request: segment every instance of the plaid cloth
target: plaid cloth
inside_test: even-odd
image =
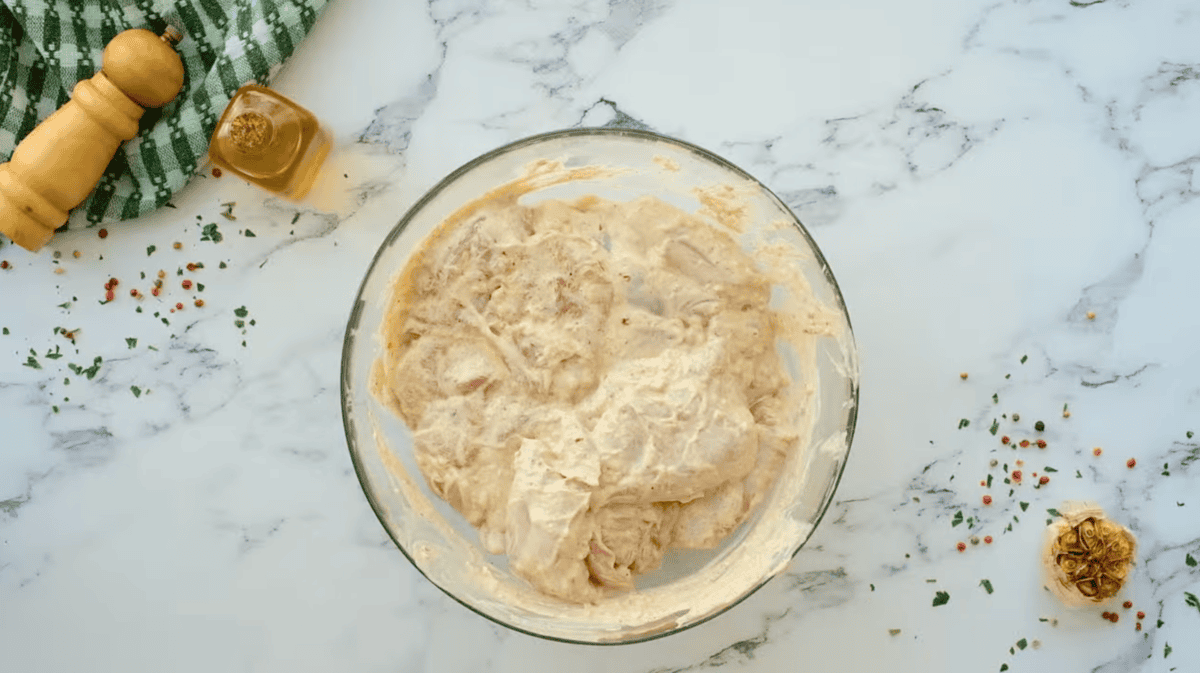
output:
[[[91,77],[101,66],[103,49],[112,38],[128,28],[145,28],[161,34],[168,23],[183,31],[185,37],[176,47],[185,68],[184,87],[179,96],[160,111],[147,109],[138,135],[121,147],[94,191],[81,206],[91,223],[132,218],[163,206],[189,179],[205,156],[216,123],[237,88],[251,80],[264,85],[312,27],[327,0],[0,0],[0,161],[8,161],[21,138],[68,100],[75,83]]]

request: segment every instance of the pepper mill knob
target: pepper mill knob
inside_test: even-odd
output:
[[[128,30],[116,36],[106,47],[103,53],[103,74],[132,100],[144,108],[159,108],[169,103],[178,95],[183,85],[184,70],[180,58],[172,47],[182,38],[181,32],[169,26],[161,37],[145,29]]]
[[[0,165],[0,231],[30,251],[38,251],[66,221],[70,210],[81,203],[94,188],[122,142],[135,136],[145,107],[161,107],[175,98],[183,87],[184,65],[173,47],[183,35],[170,27],[161,37],[145,29],[127,30],[115,37],[105,48],[101,72],[75,85],[71,100],[40,124],[17,146],[10,161]]]

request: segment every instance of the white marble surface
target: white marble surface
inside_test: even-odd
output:
[[[299,206],[273,199],[234,179],[199,177],[166,210],[139,221],[60,234],[42,255],[1,246],[0,354],[0,671],[247,671],[792,671],[1158,671],[1200,669],[1200,610],[1184,601],[1200,591],[1200,525],[1200,436],[1200,367],[1197,252],[1200,248],[1200,9],[1191,0],[1077,3],[1066,0],[811,3],[786,0],[430,0],[336,0],[274,83],[325,119],[340,140],[333,167],[311,202]],[[343,326],[366,263],[399,214],[443,175],[482,151],[538,131],[616,123],[643,126],[708,147],[752,172],[799,212],[834,267],[847,299],[864,363],[859,431],[835,505],[786,574],[713,622],[663,640],[618,649],[563,645],[509,632],[464,609],[421,578],[385,536],[358,486],[346,451],[339,411],[338,372]],[[1039,587],[1036,558],[1046,510],[1069,498],[1094,498],[1141,537],[1140,560],[1118,625],[1093,610],[1065,611]],[[992,457],[1028,473],[1021,487],[980,488]],[[1002,434],[1037,439],[1031,423],[1044,419],[1048,449],[1008,449],[987,431],[994,418]],[[182,290],[176,270],[198,261],[204,292]],[[133,300],[161,268],[168,273],[163,297]],[[955,543],[989,533],[996,543],[956,551]],[[114,303],[100,304],[109,277],[121,280]],[[201,241],[202,225],[216,222],[224,239]],[[1057,469],[1048,485],[1032,487],[1047,465]],[[54,328],[76,329],[74,345]]]

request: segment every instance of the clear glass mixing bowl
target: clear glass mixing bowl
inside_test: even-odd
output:
[[[858,364],[848,314],[833,274],[814,241],[791,211],[765,187],[725,160],[696,146],[648,132],[619,129],[576,129],[531,137],[489,152],[452,173],[421,198],[385,238],[366,273],[347,326],[342,359],[342,404],[347,441],[362,488],[384,528],[417,569],[438,587],[471,610],[515,630],[549,639],[588,644],[632,643],[665,636],[706,621],[734,606],[783,570],[812,533],[830,503],[846,463],[856,421],[858,397]],[[570,604],[544,595],[509,570],[505,556],[489,555],[480,544],[475,530],[446,503],[432,494],[416,465],[412,450],[412,434],[403,422],[369,393],[370,369],[383,350],[378,334],[394,279],[433,228],[465,204],[523,175],[528,164],[545,159],[558,160],[566,167],[600,166],[623,169],[618,175],[572,182],[525,195],[523,201],[594,194],[619,202],[650,194],[692,213],[702,208],[692,190],[730,184],[748,193],[750,220],[741,241],[765,231],[795,247],[811,290],[838,317],[837,334],[817,340],[815,419],[810,441],[791,454],[773,490],[754,515],[712,551],[670,551],[659,570],[639,578],[637,589],[588,605]]]

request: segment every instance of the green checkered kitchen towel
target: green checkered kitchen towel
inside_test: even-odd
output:
[[[221,113],[239,86],[252,80],[264,85],[312,27],[327,0],[0,0],[0,162],[9,160],[17,143],[39,123],[66,102],[77,81],[89,78],[101,67],[103,49],[114,36],[128,28],[145,28],[161,34],[168,23],[183,31],[185,37],[176,47],[185,68],[184,87],[179,96],[159,112],[149,109],[143,118],[139,134],[120,149],[95,190],[81,206],[92,223],[132,218],[161,207],[188,181],[207,152],[210,137]]]

